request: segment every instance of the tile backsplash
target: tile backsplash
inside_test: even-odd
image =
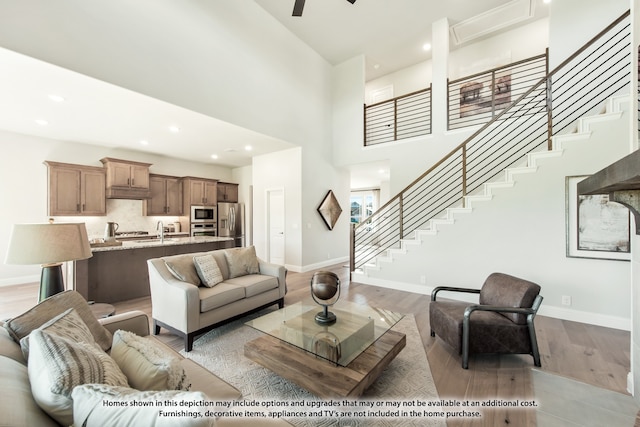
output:
[[[56,222],[85,222],[89,239],[104,237],[105,228],[107,222],[115,222],[119,224],[118,231],[147,231],[151,234],[156,234],[157,221],[162,221],[165,227],[172,223],[180,220],[178,216],[142,216],[142,205],[144,202],[140,200],[108,199],[106,203],[107,216],[67,217],[54,217]]]

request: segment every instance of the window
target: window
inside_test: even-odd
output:
[[[368,190],[366,191],[360,191],[352,192],[350,198],[350,219],[351,223],[358,224],[375,212],[378,208],[379,198],[379,190]]]

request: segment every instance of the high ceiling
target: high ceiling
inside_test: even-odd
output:
[[[0,128],[14,132],[61,140],[143,151],[195,161],[231,167],[250,165],[252,156],[290,148],[290,144],[83,75],[4,49],[0,50]],[[358,0],[353,4],[345,0],[307,0],[302,17],[291,17],[294,0],[253,0],[261,7],[333,65],[358,55],[365,55],[367,64],[367,78],[371,79],[428,59],[430,54],[422,49],[423,44],[430,41],[431,23],[446,17],[455,24],[499,6],[523,0]],[[536,19],[546,13],[542,0],[530,0],[536,3]],[[50,99],[48,95],[60,95],[66,99],[62,102]],[[180,133],[168,130],[171,125],[180,126]],[[47,120],[47,125],[35,123],[39,119]],[[253,151],[244,150],[247,145],[252,145]],[[210,158],[217,153],[218,159]],[[375,165],[376,172],[381,165]]]
[[[346,0],[306,0],[302,17],[292,17],[294,0],[254,0],[292,32],[331,63],[335,65],[361,54],[365,55],[367,64],[366,77],[370,80],[429,59],[431,54],[423,49],[423,45],[431,42],[431,24],[446,17],[450,26],[475,18],[497,8],[520,3],[533,9],[533,17],[525,21],[513,22],[511,26],[524,24],[548,15],[547,7],[539,0],[358,0],[353,4]],[[505,15],[497,13],[480,24],[488,27],[504,23]],[[505,26],[503,31],[511,27]]]

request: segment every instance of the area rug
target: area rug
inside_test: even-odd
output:
[[[427,406],[428,402],[437,402],[439,399],[414,317],[410,315],[404,317],[393,329],[406,334],[406,346],[359,400],[351,400],[345,405],[344,399],[334,399],[343,403],[340,407],[313,407],[323,401],[305,390],[244,357],[244,343],[263,335],[263,333],[245,325],[246,321],[268,313],[268,309],[215,329],[196,340],[192,351],[188,353],[181,351],[182,355],[195,361],[240,390],[245,401],[258,402],[277,402],[277,407],[272,410],[300,410],[320,412],[326,416],[283,417],[290,423],[298,427],[334,426],[353,427],[445,426],[444,418],[429,414],[435,408]]]

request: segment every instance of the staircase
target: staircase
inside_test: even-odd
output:
[[[353,280],[371,284],[367,279],[409,252],[412,248],[425,246],[430,236],[438,236],[438,231],[455,223],[457,218],[472,213],[475,207],[493,199],[495,193],[505,191],[536,171],[548,159],[562,157],[567,144],[589,140],[592,126],[620,119],[623,109],[629,102],[631,44],[629,12],[627,12],[532,87],[499,114],[364,221],[352,229],[351,242],[351,268]],[[420,285],[426,282],[420,274]],[[601,156],[608,157],[606,149]],[[577,174],[591,173],[583,171]]]
[[[579,152],[592,137],[592,130],[594,126],[604,127],[608,129],[615,126],[625,128],[627,121],[622,122],[624,112],[629,110],[630,96],[626,94],[612,96],[603,104],[600,113],[579,118],[571,132],[553,136],[551,150],[545,151],[536,151],[528,153],[521,164],[506,168],[497,178],[483,184],[480,190],[464,197],[463,206],[447,208],[442,216],[430,219],[424,226],[412,232],[410,236],[400,239],[398,247],[388,249],[374,258],[359,269],[352,272],[352,280],[361,283],[376,285],[384,285],[386,281],[391,281],[395,272],[391,273],[391,278],[384,273],[385,267],[395,263],[406,263],[407,254],[419,252],[427,241],[437,235],[441,231],[455,224],[457,220],[472,214],[477,208],[493,200],[496,194],[505,195],[504,189],[511,191],[518,191],[516,184],[523,175],[532,175],[538,173],[540,166],[553,162],[562,163],[562,158],[568,150]],[[425,289],[422,285],[421,291],[431,290]]]

